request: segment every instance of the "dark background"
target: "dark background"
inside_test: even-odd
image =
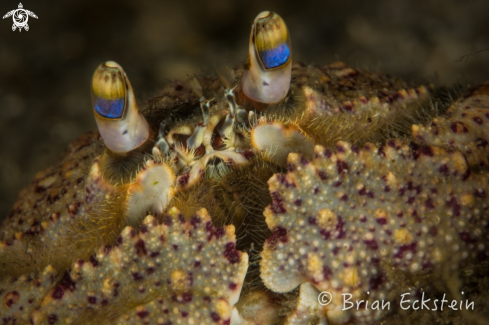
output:
[[[340,60],[357,67],[372,68],[407,79],[445,84],[460,82],[474,83],[489,79],[489,50],[456,62],[460,57],[489,47],[489,0],[426,0],[286,1],[272,0],[126,1],[28,1],[22,1],[25,9],[33,11],[40,19],[29,18],[30,31],[12,32],[12,17],[0,21],[0,221],[10,208],[19,190],[29,182],[37,171],[50,165],[61,155],[68,143],[84,132],[95,128],[91,109],[89,89],[91,75],[98,64],[109,59],[119,62],[127,72],[141,104],[170,80],[198,72],[201,68],[216,67],[224,64],[233,66],[246,58],[250,28],[253,19],[262,10],[275,10],[285,19],[290,31],[295,59],[306,63],[325,64]],[[1,0],[0,16],[18,7],[18,0]]]

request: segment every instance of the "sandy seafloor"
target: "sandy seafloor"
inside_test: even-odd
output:
[[[96,128],[91,111],[89,88],[91,75],[98,64],[107,60],[115,60],[123,66],[131,81],[141,106],[171,79],[183,78],[204,69],[226,65],[234,66],[246,59],[250,26],[256,14],[263,10],[276,10],[285,20],[291,33],[294,60],[321,65],[340,60],[356,67],[376,69],[409,80],[449,85],[458,82],[474,84],[489,79],[489,50],[458,60],[463,56],[489,48],[489,0],[441,0],[297,1],[263,0],[133,1],[23,1],[24,8],[33,11],[39,18],[29,18],[30,31],[12,32],[12,18],[0,20],[0,220],[7,214],[19,190],[29,182],[36,172],[54,162],[64,151],[68,143],[84,132]],[[0,4],[0,16],[17,7],[19,0],[2,0]]]

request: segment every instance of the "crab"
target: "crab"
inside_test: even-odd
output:
[[[374,71],[356,69],[340,62],[318,67],[293,61],[290,37],[284,20],[275,12],[262,12],[256,17],[250,33],[248,61],[234,69],[224,68],[211,75],[201,75],[170,83],[140,112],[128,77],[120,65],[110,60],[96,68],[91,84],[92,110],[99,130],[79,136],[56,165],[38,173],[30,185],[25,188],[2,225],[0,235],[0,313],[3,324],[347,324],[369,324],[392,317],[393,311],[378,309],[379,301],[395,304],[403,292],[415,297],[438,294],[441,286],[454,299],[462,300],[463,273],[476,274],[488,259],[489,223],[487,195],[489,184],[487,169],[489,150],[489,84],[484,84],[465,90],[408,83]],[[356,303],[356,308],[345,308],[345,296]]]

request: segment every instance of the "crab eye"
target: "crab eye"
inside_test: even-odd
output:
[[[136,103],[131,85],[122,67],[113,61],[107,61],[99,66],[93,74],[91,92],[95,119],[100,133],[106,146],[112,151],[116,153],[126,153],[140,146],[148,139],[149,133],[149,127],[147,122],[139,111]]]
[[[275,103],[281,101],[286,95],[290,87],[291,73],[291,46],[289,33],[285,23],[279,15],[273,12],[266,11],[259,14],[255,19],[252,27],[249,44],[249,69],[245,71],[242,80],[243,92],[250,98],[256,101],[264,103]]]

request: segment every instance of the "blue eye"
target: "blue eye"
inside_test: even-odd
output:
[[[290,87],[292,60],[292,48],[289,33],[286,25],[284,21],[278,14],[268,11],[263,11],[255,19],[251,31],[249,45],[249,64],[248,68],[244,73],[241,80],[243,92],[249,98],[257,102],[266,103],[277,103],[283,100],[287,94]]]
[[[254,26],[254,45],[259,59],[264,69],[268,70],[278,68],[282,66],[288,62],[291,56],[290,39],[288,30],[282,18],[274,12],[266,12],[259,15],[255,21]]]
[[[290,51],[289,46],[285,43],[284,43],[273,49],[261,51],[259,53],[260,58],[263,64],[266,69],[271,69],[279,67],[286,63],[290,57]]]
[[[117,119],[122,118],[124,112],[125,102],[124,98],[120,99],[116,99],[112,100],[98,97],[95,100],[94,107],[95,111],[101,116],[105,118],[112,119]]]
[[[126,79],[122,69],[114,65],[110,62],[106,62],[97,69],[93,77],[92,84],[93,107],[96,113],[101,117],[109,119],[119,119],[123,118],[126,105],[127,98]]]
[[[92,100],[92,104],[95,120],[106,147],[115,153],[126,153],[142,145],[149,138],[149,127],[146,120],[140,113],[138,109],[130,82],[121,66],[112,61],[107,61],[99,66],[93,75],[91,88]]]

